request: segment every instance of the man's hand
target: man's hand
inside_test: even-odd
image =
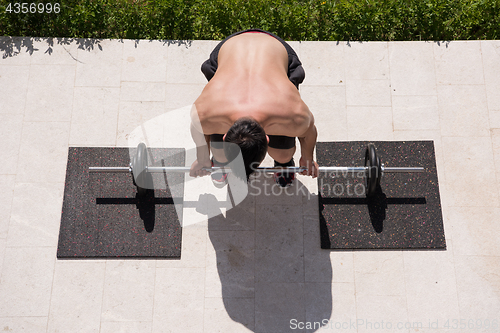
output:
[[[316,178],[318,175],[319,171],[319,167],[317,163],[311,158],[309,158],[301,157],[299,163],[300,167],[305,167],[308,169],[300,174],[304,175],[308,175],[314,177],[312,178]]]
[[[211,161],[209,160],[205,160],[204,162],[200,162],[197,160],[195,161],[194,161],[192,165],[189,173],[191,177],[195,177],[208,175],[211,173],[208,171],[202,169],[204,168],[211,168]]]

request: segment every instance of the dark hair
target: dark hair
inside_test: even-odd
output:
[[[236,176],[242,178],[246,176],[247,181],[251,174],[255,171],[254,168],[260,164],[265,157],[268,147],[267,138],[264,130],[258,122],[251,118],[240,118],[233,124],[226,134],[224,142],[233,143],[237,145],[224,145],[225,154],[228,161],[232,161],[238,154],[241,151],[245,168],[245,175],[240,174],[239,174],[238,170],[233,170]]]

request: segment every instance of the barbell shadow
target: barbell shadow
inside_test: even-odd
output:
[[[156,209],[155,206],[158,205],[174,204],[173,198],[159,198],[155,197],[154,190],[148,189],[141,195],[137,193],[134,198],[96,198],[96,205],[135,205],[139,212],[139,218],[143,221],[145,230],[149,233],[154,232],[156,214],[155,213]]]
[[[383,232],[383,223],[386,218],[386,212],[389,205],[414,205],[427,204],[427,201],[425,197],[392,197],[388,198],[382,190],[380,185],[377,185],[376,189],[373,195],[365,198],[346,198],[342,197],[336,198],[327,198],[321,197],[320,200],[323,205],[367,205],[370,218],[373,227],[376,232],[379,233]]]

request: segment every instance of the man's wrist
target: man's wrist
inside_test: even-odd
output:
[[[306,154],[302,153],[301,155],[302,159],[307,160],[313,160],[313,154],[307,153]]]
[[[198,149],[197,154],[197,158],[198,162],[202,163],[210,161],[210,154],[206,148],[205,146],[204,149]]]

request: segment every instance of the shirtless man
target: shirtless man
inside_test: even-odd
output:
[[[312,114],[301,98],[297,86],[303,81],[305,74],[297,55],[289,45],[277,36],[259,29],[253,29],[232,34],[215,48],[210,57],[202,66],[202,71],[209,81],[194,105],[192,115],[191,134],[197,146],[197,160],[192,164],[190,174],[194,177],[210,174],[201,168],[216,166],[224,166],[227,162],[228,151],[224,152],[223,142],[236,143],[241,150],[247,179],[253,171],[263,160],[267,151],[275,161],[275,166],[294,166],[295,136],[299,139],[301,150],[299,165],[308,168],[302,174],[318,177],[318,165],[313,159],[313,151],[316,144],[317,132]],[[283,187],[290,185],[295,177],[293,173],[276,173],[275,181]],[[225,183],[226,174],[212,175],[214,183]],[[214,156],[210,160],[210,148]]]

